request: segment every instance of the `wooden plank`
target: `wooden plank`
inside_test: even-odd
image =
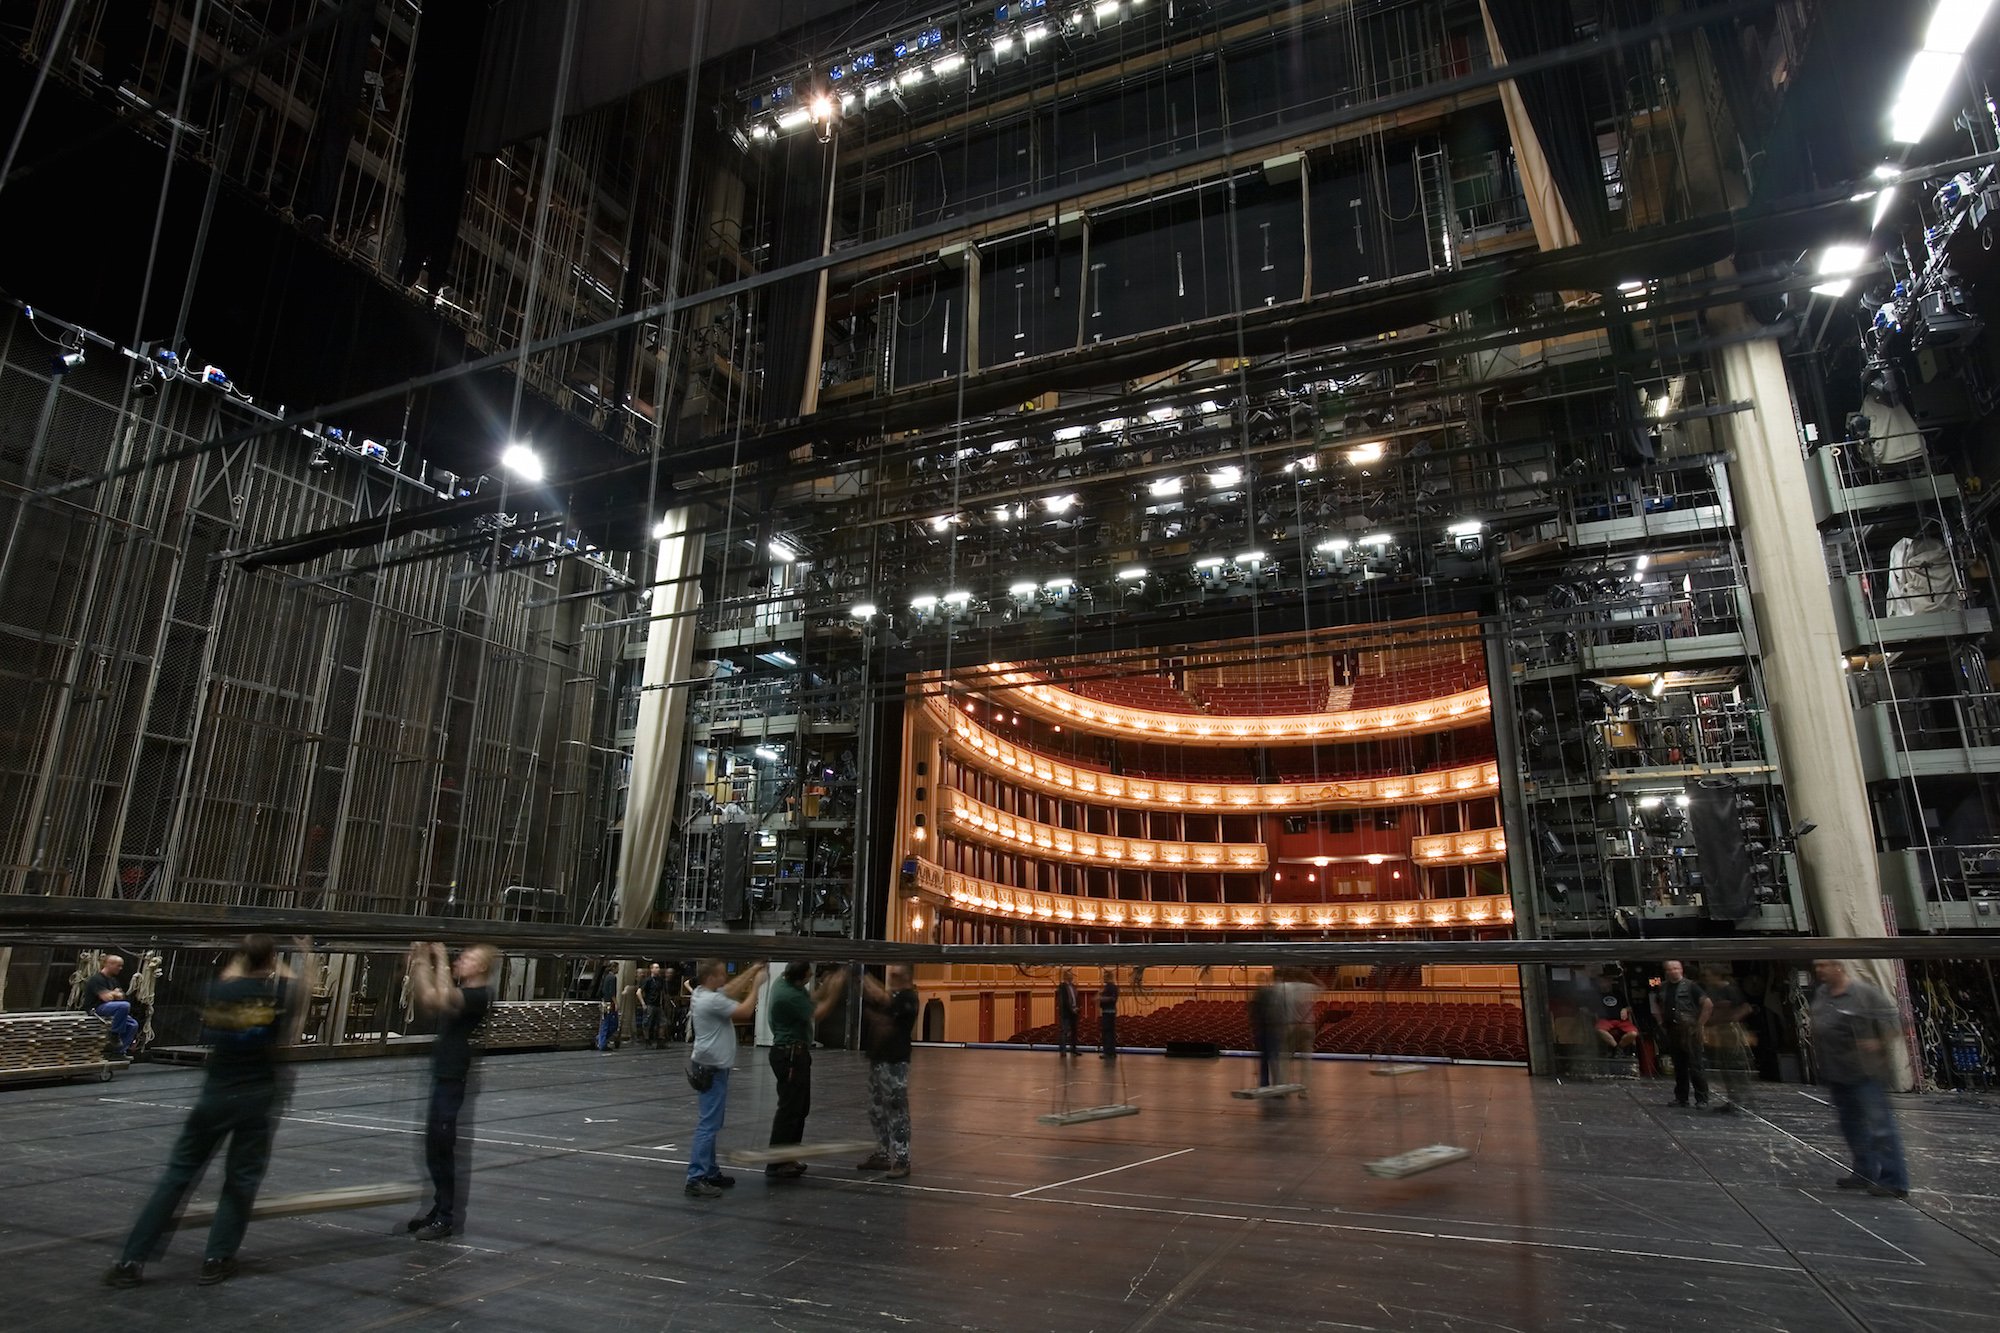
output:
[[[1370,1175],[1385,1178],[1401,1178],[1421,1173],[1468,1159],[1471,1154],[1467,1148],[1437,1144],[1364,1164]]]
[[[1294,1083],[1279,1084],[1231,1090],[1233,1098],[1254,1100],[1279,1099],[1293,1095],[1304,1095],[1306,1090],[1304,1084]]]
[[[1141,1108],[1130,1104],[1115,1104],[1037,1116],[1037,1122],[1044,1125],[1063,1126],[1138,1114]]]
[[[723,1160],[733,1165],[755,1166],[792,1161],[801,1161],[858,1154],[871,1154],[879,1149],[874,1141],[855,1140],[797,1144],[733,1150],[723,1154]]]
[[[427,1192],[427,1188],[413,1184],[344,1187],[334,1189],[259,1199],[253,1206],[250,1217],[255,1220],[315,1214],[325,1212],[411,1202],[421,1199]],[[187,1207],[178,1220],[179,1225],[205,1225],[213,1219],[216,1209],[215,1203],[201,1203]]]

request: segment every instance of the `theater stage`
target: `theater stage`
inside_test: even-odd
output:
[[[483,1062],[469,1227],[456,1239],[423,1244],[399,1232],[407,1206],[254,1223],[234,1281],[198,1289],[201,1236],[183,1234],[136,1291],[106,1291],[97,1280],[160,1167],[200,1073],[141,1065],[113,1082],[0,1090],[0,1251],[9,1329],[232,1327],[283,1320],[296,1328],[567,1328],[1132,1330],[1649,1328],[1957,1330],[2000,1326],[2000,1101],[1898,1098],[1918,1189],[1907,1203],[1832,1189],[1844,1166],[1831,1112],[1815,1089],[1761,1084],[1747,1114],[1724,1116],[1673,1109],[1666,1083],[1553,1084],[1508,1068],[1452,1067],[1387,1079],[1356,1063],[1314,1062],[1306,1101],[1248,1102],[1227,1095],[1254,1077],[1252,1061],[1078,1060],[1072,1106],[1131,1098],[1142,1114],[1058,1129],[1035,1123],[1062,1100],[1060,1060],[1044,1053],[919,1049],[913,1071],[914,1175],[893,1183],[829,1162],[791,1184],[746,1171],[725,1199],[700,1203],[680,1193],[694,1109],[677,1051],[496,1056]],[[415,1179],[423,1065],[396,1061],[301,1065],[264,1191],[269,1195]],[[867,1138],[862,1062],[845,1052],[817,1056],[810,1138]],[[761,1145],[775,1098],[761,1050],[741,1055],[723,1147]],[[1370,1178],[1363,1162],[1441,1140],[1471,1148],[1471,1161],[1400,1181]]]

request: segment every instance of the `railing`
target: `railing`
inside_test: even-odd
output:
[[[1508,924],[1513,920],[1512,900],[1502,895],[1463,898],[1354,903],[1245,904],[1146,902],[1040,892],[998,884],[919,860],[915,880],[916,891],[942,908],[1048,927],[1178,930],[1362,930],[1452,928]]]
[[[1007,781],[1054,796],[1115,806],[1146,809],[1281,810],[1358,809],[1403,804],[1443,804],[1491,794],[1500,784],[1494,760],[1400,776],[1273,783],[1205,783],[1133,778],[1064,763],[1003,739],[952,707],[948,698],[934,694],[924,702],[934,721],[951,737],[951,753]]]
[[[1905,751],[1977,748],[2000,745],[2000,692],[1956,695],[1878,698],[1873,705],[1893,709],[1893,740]]]
[[[1507,846],[1504,830],[1497,828],[1413,837],[1410,846],[1411,860],[1419,865],[1440,867],[1499,862],[1506,858]]]
[[[1116,868],[1260,871],[1268,865],[1268,851],[1263,844],[1204,843],[1107,836],[1065,829],[1012,815],[955,791],[949,793],[948,810],[954,829],[964,837],[1007,850],[1061,857],[1073,861]]]

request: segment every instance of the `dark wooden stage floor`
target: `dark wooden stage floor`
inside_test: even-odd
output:
[[[235,1281],[198,1289],[199,1235],[182,1235],[137,1291],[105,1291],[97,1279],[160,1166],[200,1074],[143,1066],[111,1083],[0,1090],[0,1328],[230,1328],[282,1320],[300,1328],[931,1330],[1517,1330],[1623,1328],[2000,1330],[2000,1109],[1988,1101],[1899,1098],[1918,1190],[1907,1203],[1833,1190],[1842,1165],[1831,1112],[1811,1089],[1765,1085],[1746,1116],[1677,1111],[1661,1083],[1555,1085],[1507,1068],[1445,1068],[1401,1078],[1370,1077],[1363,1064],[1314,1063],[1310,1101],[1266,1105],[1227,1096],[1253,1074],[1250,1061],[1080,1060],[1071,1099],[1092,1106],[1127,1088],[1143,1114],[1057,1130],[1034,1122],[1060,1098],[1061,1066],[1053,1054],[922,1049],[914,1069],[915,1174],[901,1184],[858,1175],[841,1161],[786,1185],[747,1171],[727,1198],[699,1203],[680,1194],[693,1108],[676,1052],[495,1056],[484,1065],[470,1226],[460,1238],[426,1244],[392,1232],[407,1207],[255,1223]],[[277,1143],[267,1194],[413,1179],[424,1071],[416,1060],[305,1065]],[[817,1060],[812,1138],[867,1138],[860,1062],[826,1052]],[[773,1099],[763,1052],[743,1052],[724,1147],[762,1144]],[[1471,1147],[1472,1161],[1399,1182],[1369,1178],[1363,1161],[1441,1140]]]

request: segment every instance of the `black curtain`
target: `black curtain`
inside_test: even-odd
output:
[[[1556,69],[1515,79],[1525,109],[1539,139],[1553,180],[1583,242],[1602,240],[1611,230],[1592,118],[1590,91],[1581,65],[1574,62]],[[1579,37],[1568,0],[1488,0],[1489,11],[1502,53],[1510,61],[1524,60],[1575,42]]]
[[[415,63],[409,89],[411,104],[405,152],[404,247],[400,275],[407,284],[428,266],[433,290],[444,286],[445,270],[452,256],[466,187],[466,127],[486,21],[486,6],[467,0],[427,5],[422,20],[422,59]]]
[[[1690,802],[1686,814],[1695,841],[1702,878],[1706,915],[1717,920],[1743,920],[1756,914],[1758,907],[1749,875],[1750,861],[1738,815],[1736,793],[1732,787],[1689,783],[1684,790]]]
[[[769,289],[761,330],[764,375],[760,405],[761,420],[772,423],[798,418],[808,374],[818,374],[818,366],[808,364],[818,291],[818,275],[809,274],[776,282]],[[809,132],[794,134],[780,141],[782,147],[771,155],[769,170],[778,176],[771,183],[777,203],[773,248],[774,266],[779,268],[820,256],[824,243],[825,213],[833,149]]]

